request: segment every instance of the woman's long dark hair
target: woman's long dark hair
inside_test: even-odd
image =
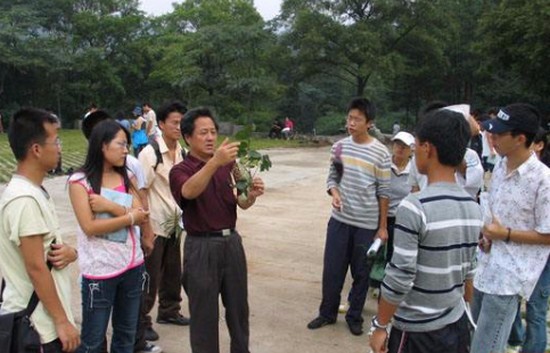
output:
[[[88,150],[85,162],[80,171],[84,174],[92,189],[96,194],[100,194],[101,190],[103,170],[105,161],[102,149],[104,145],[110,143],[115,137],[118,132],[122,130],[126,136],[128,144],[130,144],[130,133],[118,123],[113,120],[106,120],[97,124],[93,129],[90,136]],[[122,176],[124,183],[125,189],[128,193],[131,187],[131,184],[127,173],[126,162],[125,165],[120,167],[113,166],[113,170]]]
[[[540,152],[540,159],[546,166],[550,167],[550,145],[548,139],[550,135],[550,132],[541,128],[540,127],[533,141],[533,143],[538,143],[542,142],[543,144],[543,148]]]

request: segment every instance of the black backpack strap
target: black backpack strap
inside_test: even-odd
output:
[[[163,159],[158,142],[154,139],[152,139],[152,140],[150,143],[155,153],[156,158],[156,162],[153,168],[153,169],[156,173],[156,170],[159,164],[162,163],[163,163]]]

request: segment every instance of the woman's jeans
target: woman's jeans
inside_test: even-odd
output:
[[[144,266],[140,265],[116,277],[102,280],[94,280],[83,278],[81,287],[82,299],[82,314],[81,345],[78,349],[77,353],[98,353],[102,351],[102,346],[112,311],[112,324],[113,332],[110,353],[133,353],[141,298],[142,288],[144,281]]]
[[[547,327],[546,323],[548,306],[548,302],[550,291],[550,258],[545,267],[527,304],[526,319],[526,329],[523,328],[519,306],[518,307],[517,313],[508,342],[511,346],[522,346],[522,351],[530,353],[542,353],[546,352],[547,338]]]

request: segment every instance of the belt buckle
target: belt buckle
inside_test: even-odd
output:
[[[231,235],[231,229],[223,229],[221,232],[223,237],[227,237]]]

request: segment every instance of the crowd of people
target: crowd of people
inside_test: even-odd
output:
[[[77,248],[65,244],[53,201],[42,184],[47,173],[58,166],[61,156],[58,119],[45,109],[25,108],[15,113],[9,128],[9,143],[17,162],[17,170],[0,198],[0,266],[6,282],[1,312],[15,312],[25,309],[33,292],[41,301],[30,317],[41,341],[40,352],[118,353],[161,352],[158,333],[153,329],[151,312],[158,299],[156,323],[190,327],[190,342],[193,353],[219,353],[219,296],[225,308],[232,353],[249,353],[249,316],[246,255],[236,226],[237,208],[249,209],[264,192],[264,182],[256,176],[247,194],[237,197],[232,180],[240,143],[226,140],[217,146],[218,124],[209,108],[187,109],[184,104],[172,100],[154,111],[149,103],[134,107],[132,123],[118,112],[113,119],[109,113],[92,105],[81,123],[88,146],[84,164],[68,178],[68,195],[77,220]],[[530,105],[517,103],[495,110],[493,118],[472,112],[469,105],[435,102],[424,107],[413,134],[394,127],[389,148],[369,133],[376,115],[375,105],[363,97],[349,102],[346,121],[348,136],[332,145],[326,189],[332,200],[332,212],[327,228],[322,277],[322,297],[317,316],[306,326],[312,330],[336,323],[341,307],[351,334],[363,335],[363,312],[369,287],[380,287],[377,314],[370,320],[369,343],[373,352],[407,353],[442,352],[502,353],[511,347],[529,353],[543,353],[546,348],[546,316],[550,286],[550,180],[548,134],[541,128],[540,113]],[[70,305],[69,265],[78,261],[80,272],[82,323],[78,330]],[[378,251],[378,276],[367,259],[367,249],[378,240],[384,245]],[[181,314],[181,285],[187,294],[190,318]],[[341,296],[348,268],[353,281],[342,306]],[[278,132],[286,136],[295,128],[289,118]],[[526,328],[521,324],[521,299],[526,300]],[[113,331],[109,344],[106,333],[110,322]]]
[[[101,353],[161,352],[162,348],[154,343],[160,338],[152,325],[151,311],[158,297],[156,323],[189,326],[193,352],[218,352],[218,296],[222,298],[227,313],[226,318],[232,341],[232,352],[248,352],[249,329],[246,259],[240,236],[236,228],[237,206],[248,210],[264,192],[264,184],[260,177],[255,177],[245,198],[234,194],[231,180],[239,146],[238,142],[225,142],[217,148],[218,125],[211,111],[202,107],[188,111],[182,103],[174,101],[161,106],[157,116],[148,103],[134,110],[136,120],[143,119],[133,130],[144,131],[148,143],[135,149],[136,158],[129,153],[132,147],[131,133],[122,119],[114,119],[105,111],[92,106],[82,121],[82,131],[89,143],[84,165],[69,177],[69,196],[78,224],[76,249],[64,243],[54,205],[42,183],[46,174],[56,166],[61,156],[61,142],[58,136],[59,120],[48,111],[32,108],[21,109],[13,117],[9,132],[9,142],[17,162],[17,170],[0,198],[0,252],[4,255],[0,263],[6,284],[3,293],[2,312],[16,312],[26,308],[28,299],[35,292],[41,302],[32,313],[31,320],[42,341],[38,351],[45,353],[62,352]],[[82,324],[78,332],[70,305],[71,285],[67,266],[77,261],[80,267]],[[188,295],[190,318],[181,315],[181,284]],[[184,225],[186,231],[183,268],[180,247]],[[109,345],[105,334],[110,321],[112,336]],[[182,136],[188,148],[188,152],[179,144]]]
[[[363,335],[362,309],[369,286],[380,286],[377,314],[370,321],[369,341],[372,352],[409,353],[457,352],[488,353],[521,352],[542,353],[546,351],[546,318],[548,306],[550,237],[550,172],[548,166],[548,133],[541,128],[540,113],[532,105],[516,103],[497,110],[494,117],[477,119],[466,104],[457,105],[435,102],[426,106],[419,118],[414,135],[395,129],[392,139],[392,154],[368,133],[375,117],[374,104],[363,98],[352,100],[347,109],[347,137],[332,146],[330,171],[327,180],[327,192],[332,198],[332,213],[327,228],[322,279],[322,298],[317,317],[306,326],[313,330],[336,323],[339,310],[343,309],[350,332],[354,335]],[[377,277],[364,252],[378,238],[386,245],[381,252],[385,264],[382,276]],[[353,281],[345,303],[341,305],[341,294],[348,267]],[[521,298],[527,301],[526,329],[522,325],[520,311]],[[490,181],[486,183],[485,171],[492,172]]]

